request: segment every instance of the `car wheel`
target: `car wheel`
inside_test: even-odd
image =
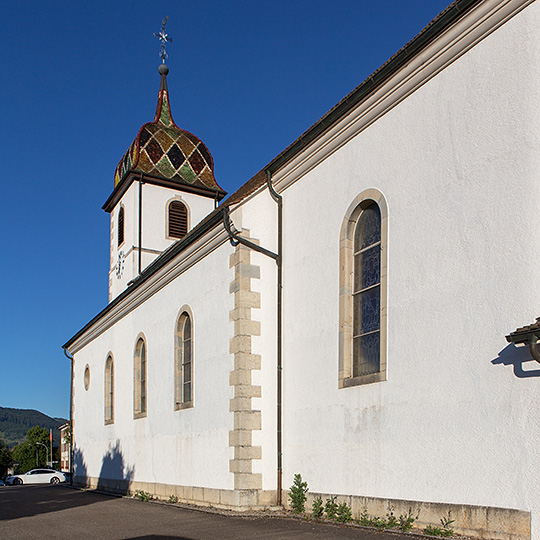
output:
[[[58,484],[60,481],[58,477],[52,477],[50,481],[51,484]]]
[[[20,478],[16,478],[13,482],[13,485],[22,485],[23,483],[23,482]]]

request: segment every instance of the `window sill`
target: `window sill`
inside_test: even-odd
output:
[[[110,425],[114,424],[114,419],[108,419],[106,420],[105,420],[104,424],[106,425]]]
[[[386,371],[381,371],[381,372],[365,375],[340,379],[338,387],[340,388],[344,388],[375,383],[382,382],[387,380]]]
[[[191,408],[193,408],[193,401],[188,401],[190,402],[175,403],[175,410],[181,410]]]
[[[134,419],[144,418],[147,417],[147,412],[138,412],[140,413],[135,412],[134,415]]]

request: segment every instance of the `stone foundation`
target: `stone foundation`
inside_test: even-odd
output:
[[[181,486],[150,482],[143,482],[122,480],[102,479],[94,477],[82,477],[74,476],[73,485],[82,488],[95,489],[109,493],[121,495],[134,494],[138,489],[150,493],[153,498],[165,501],[169,500],[171,495],[177,497],[178,502],[182,503],[240,511],[268,509],[275,506],[276,491],[250,490],[230,490],[191,486]]]
[[[419,515],[413,526],[422,530],[428,525],[440,526],[442,518],[450,516],[454,522],[451,526],[458,535],[473,536],[479,538],[506,540],[531,540],[531,517],[530,512],[521,510],[494,507],[459,504],[425,502],[356,496],[337,495],[336,502],[347,502],[352,510],[353,517],[357,518],[364,510],[369,516],[385,518],[390,508],[396,518],[402,514],[407,514],[411,509],[413,516]],[[314,499],[319,495],[324,501],[335,494],[307,492],[306,510],[310,511]],[[282,499],[285,505],[289,504],[288,492],[284,490]]]

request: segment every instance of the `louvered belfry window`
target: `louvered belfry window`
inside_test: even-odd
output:
[[[120,246],[124,241],[124,207],[120,207],[118,218],[118,246]]]
[[[188,214],[186,206],[181,201],[175,200],[170,203],[169,208],[168,231],[168,236],[174,238],[183,238],[188,233]]]

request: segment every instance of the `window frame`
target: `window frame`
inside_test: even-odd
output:
[[[120,248],[124,244],[125,240],[125,210],[123,205],[121,205],[118,212],[117,221],[117,247]]]
[[[190,216],[190,209],[188,205],[184,199],[180,197],[176,197],[167,201],[166,208],[166,229],[165,234],[167,239],[173,240],[175,241],[180,240],[189,234],[191,221]],[[173,236],[170,233],[170,218],[171,208],[174,203],[181,203],[184,207],[186,211],[186,233],[183,237]]]
[[[146,417],[148,409],[148,350],[146,338],[142,334],[137,337],[134,354],[133,384],[134,416],[135,419]],[[142,351],[144,351],[144,363],[143,360]]]
[[[105,362],[104,379],[104,422],[106,426],[114,423],[114,359],[112,353],[109,353]]]
[[[347,210],[341,227],[340,238],[339,313],[339,364],[338,387],[343,388],[379,382],[387,380],[387,266],[388,244],[388,211],[386,202],[382,193],[376,189],[371,188],[362,192],[356,197]],[[380,364],[378,372],[364,375],[353,376],[353,339],[354,305],[353,297],[354,289],[354,237],[358,220],[363,211],[373,203],[378,205],[381,217],[380,266]]]
[[[194,327],[192,311],[188,306],[183,306],[176,320],[174,332],[174,407],[176,411],[193,407],[194,399],[193,395],[194,353]],[[189,339],[190,343],[190,361],[186,363],[184,354],[186,341],[184,333],[186,320],[189,320],[190,326],[190,335]],[[184,372],[186,364],[189,364],[190,374],[189,382],[190,386],[190,400],[185,399],[185,377]]]

